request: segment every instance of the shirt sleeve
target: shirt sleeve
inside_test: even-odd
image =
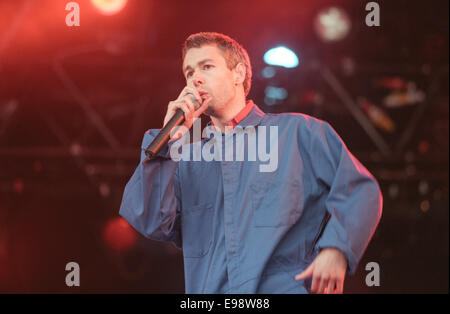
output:
[[[349,151],[341,139],[329,124],[325,122],[314,124],[310,145],[311,158],[316,178],[329,188],[329,194],[325,202],[330,218],[321,236],[316,245],[317,250],[329,247],[337,248],[346,256],[348,266],[347,273],[354,274],[358,264],[369,242],[373,235],[381,217],[382,209],[382,195],[378,183],[372,175]]]
[[[131,224],[136,230],[146,237],[155,240],[173,242],[177,247],[181,248],[180,212],[180,193],[178,175],[178,163],[170,159],[169,153],[172,142],[165,145],[154,159],[146,160],[145,150],[158,133],[160,131],[153,129],[146,132],[142,141],[140,162],[125,187],[119,212],[119,214]]]

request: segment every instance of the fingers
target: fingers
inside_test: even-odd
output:
[[[309,277],[313,275],[313,272],[314,268],[312,263],[310,266],[301,273],[295,276],[295,280],[302,280]]]
[[[312,279],[311,290],[312,293],[318,293],[321,281],[321,280],[320,276],[314,275]]]
[[[338,280],[336,284],[336,293],[339,294],[343,294],[344,286],[344,281],[342,280]]]
[[[341,280],[335,277],[325,274],[321,276],[317,275],[313,277],[313,281],[311,287],[311,292],[319,294],[342,294],[343,292],[343,280]]]
[[[312,265],[314,265],[314,270],[312,276],[311,293],[343,293],[343,285],[344,283],[347,265],[346,259],[342,252],[336,249],[330,248],[324,248],[314,260]],[[301,279],[307,277],[305,273],[309,276],[311,275],[311,269],[297,276],[296,279]]]
[[[182,91],[176,100],[169,102],[168,109],[166,116],[164,120],[164,125],[166,124],[179,108],[184,111],[186,123],[190,125],[191,120],[195,117],[194,113],[203,102],[204,102],[195,88],[191,88],[186,86]],[[195,102],[191,97],[193,96],[195,98]]]
[[[336,283],[335,280],[329,280],[328,286],[326,292],[328,294],[334,294],[336,291],[335,287]]]
[[[326,292],[328,294],[342,294],[343,292],[343,287],[344,283],[343,281],[338,279],[339,278],[331,278],[329,281],[328,286]]]
[[[186,121],[189,121],[193,119],[194,118],[195,106],[190,96],[184,96],[182,100],[183,110],[185,113],[185,117]]]
[[[318,281],[319,281],[319,286],[317,290],[315,292],[319,294],[325,293],[325,290],[328,286],[329,281],[330,281],[328,276],[327,275],[323,275]]]
[[[168,108],[164,121],[163,127],[167,124],[174,115],[178,109],[181,109],[184,113],[186,122],[187,121],[192,120],[193,112],[192,106],[193,108],[192,101],[191,104],[186,103],[188,102],[182,101],[172,101],[170,102],[169,103]]]
[[[209,97],[205,99],[201,105],[194,113],[194,118],[197,118],[207,109],[213,98],[211,97]]]
[[[192,101],[189,96],[186,96],[186,97],[180,100],[173,101],[169,103],[169,110],[172,114],[172,115],[178,110],[176,109],[180,109],[184,112],[185,116],[185,119],[188,120],[192,117],[195,110],[195,107]]]
[[[194,88],[193,88],[186,86],[182,91],[179,96],[177,100],[185,99],[187,97],[191,97],[187,95],[190,94],[194,96],[196,100],[198,105],[202,104],[202,99],[200,96],[199,92]],[[191,101],[192,103],[192,100]],[[195,106],[194,107],[195,109]]]

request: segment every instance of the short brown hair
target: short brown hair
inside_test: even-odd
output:
[[[246,73],[243,84],[245,95],[246,97],[250,90],[251,84],[252,72],[250,60],[247,51],[235,40],[224,34],[213,32],[200,32],[190,35],[184,42],[182,50],[182,55],[183,61],[188,50],[192,48],[199,48],[205,45],[214,44],[223,52],[227,66],[230,70],[234,69],[239,62],[241,62],[245,65]]]

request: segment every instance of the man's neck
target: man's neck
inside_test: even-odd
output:
[[[246,103],[245,97],[226,105],[224,112],[220,112],[216,113],[213,117],[212,114],[210,117],[215,127],[219,129],[223,133],[225,133],[225,127],[229,121],[230,121],[245,107]]]

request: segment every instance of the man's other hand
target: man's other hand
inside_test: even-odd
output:
[[[312,276],[311,292],[320,294],[324,293],[331,294],[339,294],[343,293],[343,288],[347,265],[346,259],[343,253],[339,250],[335,248],[323,248],[308,268],[301,273],[295,276],[295,280],[302,280]]]

